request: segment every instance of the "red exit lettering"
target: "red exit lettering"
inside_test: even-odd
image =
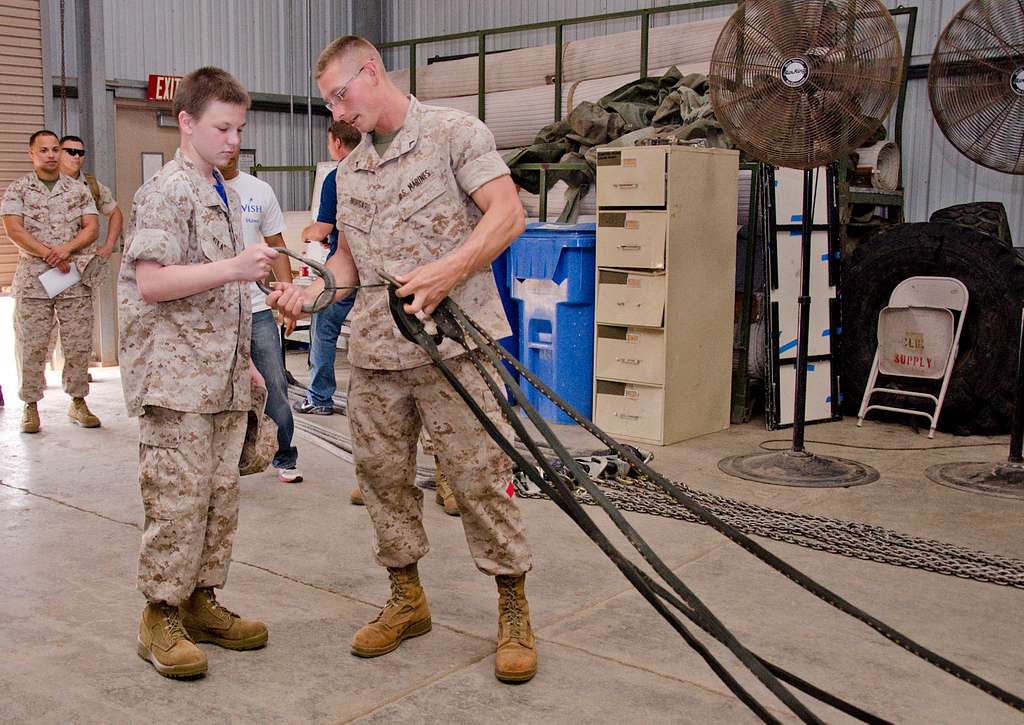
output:
[[[173,100],[181,78],[177,76],[155,75],[150,75],[148,79],[147,90],[147,97],[150,100],[163,101],[169,101]]]

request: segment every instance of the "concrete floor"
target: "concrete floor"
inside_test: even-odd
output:
[[[134,654],[134,637],[143,602],[134,581],[142,513],[136,482],[137,422],[125,417],[117,369],[95,369],[90,404],[104,422],[99,431],[74,428],[64,416],[68,402],[54,375],[40,408],[44,431],[32,437],[18,433],[20,408],[5,331],[0,376],[8,406],[0,411],[0,592],[0,722],[528,722],[663,723],[752,722],[756,721],[564,515],[548,501],[521,501],[536,561],[527,583],[540,654],[540,671],[532,683],[506,686],[492,678],[496,596],[492,582],[474,569],[458,522],[430,503],[424,513],[434,551],[420,564],[434,619],[434,630],[385,657],[365,661],[349,655],[349,637],[387,598],[387,579],[371,558],[371,531],[364,509],[348,505],[353,468],[302,434],[298,435],[304,483],[284,486],[270,473],[243,478],[241,516],[230,580],[221,598],[231,608],[269,623],[271,644],[259,652],[235,653],[204,645],[211,662],[208,677],[190,683],[165,680]],[[1020,723],[1015,711],[917,659],[788,582],[706,527],[643,515],[628,515],[639,531],[749,648],[891,721],[927,723]],[[921,471],[939,461],[996,460],[1005,455],[1005,437],[994,447],[893,453],[813,445],[818,450],[858,459],[881,470],[881,481],[854,489],[810,490],[759,485],[727,478],[715,468],[719,457],[754,450],[761,440],[778,437],[753,424],[655,451],[658,470],[689,485],[772,507],[859,520],[1022,559],[1024,503],[963,493],[931,484]],[[854,560],[768,541],[766,546],[851,601],[933,649],[1018,694],[1024,689],[1024,591]],[[923,446],[982,441],[937,435],[934,443],[902,426],[845,422],[809,428],[808,439],[885,446]],[[785,722],[795,721],[714,642],[709,646]],[[838,714],[805,698],[814,710],[830,721],[844,721]],[[317,420],[344,430],[343,416]],[[291,355],[290,366],[301,369],[304,356]]]

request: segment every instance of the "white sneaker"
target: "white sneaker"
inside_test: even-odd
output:
[[[293,468],[290,469],[280,468],[278,470],[278,477],[281,482],[288,483],[297,483],[302,481],[303,477],[297,469]]]

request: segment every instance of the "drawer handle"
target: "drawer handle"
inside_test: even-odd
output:
[[[633,189],[638,188],[638,183],[617,183],[612,185],[615,189]]]
[[[639,420],[641,416],[637,415],[633,415],[622,413],[615,413],[615,417],[628,420]]]
[[[638,251],[642,249],[642,246],[638,244],[619,244],[617,249],[623,250],[634,251]]]
[[[617,306],[622,307],[626,306],[626,302],[622,301],[617,301],[616,304]]]
[[[637,359],[617,357],[616,361],[624,364],[633,365],[639,365],[641,362],[641,360]]]

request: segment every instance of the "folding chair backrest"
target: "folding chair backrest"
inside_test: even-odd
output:
[[[885,375],[933,379],[943,379],[954,345],[954,320],[952,310],[929,307],[902,307],[888,306],[880,312],[878,324],[878,371]]]
[[[968,291],[964,284],[957,279],[946,277],[917,276],[906,279],[896,286],[890,297],[889,305],[895,307],[923,307],[946,308],[962,313],[968,303]]]

